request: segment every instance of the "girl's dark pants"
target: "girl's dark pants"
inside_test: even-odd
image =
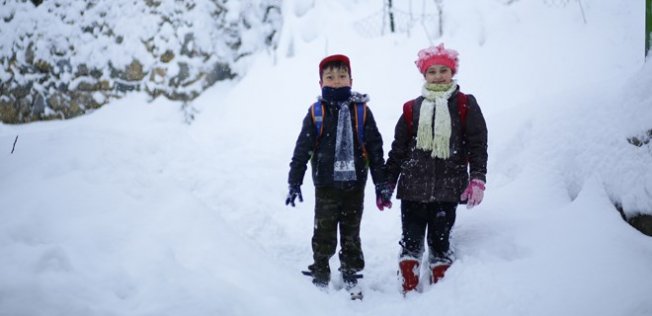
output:
[[[448,255],[450,248],[450,233],[455,221],[457,203],[443,202],[432,202],[426,203],[402,200],[401,205],[402,233],[402,240],[398,243],[402,246],[401,254],[401,258],[411,257],[420,261],[424,250],[424,238],[427,233],[427,244],[429,248],[429,257],[430,263],[443,259],[449,259]]]
[[[360,225],[363,211],[364,187],[358,187],[345,189],[328,187],[315,187],[316,195],[314,226],[312,241],[312,246],[314,263],[308,267],[313,276],[313,283],[327,284],[330,279],[330,273],[329,260],[335,253],[337,245],[337,233],[339,225],[340,237],[340,250],[339,255],[341,271],[346,281],[347,276],[352,276],[364,268],[364,259],[361,247],[360,232]]]

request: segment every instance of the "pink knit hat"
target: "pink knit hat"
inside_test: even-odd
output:
[[[418,58],[415,62],[420,72],[423,74],[433,65],[443,65],[449,67],[452,71],[454,75],[457,71],[458,65],[458,51],[451,49],[446,49],[443,43],[423,49],[418,52]]]

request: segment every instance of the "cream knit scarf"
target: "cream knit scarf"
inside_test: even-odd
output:
[[[446,159],[450,157],[451,118],[448,107],[448,100],[457,88],[457,83],[453,81],[451,84],[424,84],[421,95],[425,98],[421,104],[417,135],[417,141],[416,148],[426,151],[431,151],[431,157],[436,158]],[[433,131],[433,114],[434,116],[434,134]]]

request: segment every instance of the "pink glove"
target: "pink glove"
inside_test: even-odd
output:
[[[485,183],[481,180],[476,179],[472,179],[469,183],[467,187],[462,194],[460,198],[463,201],[467,201],[467,209],[470,209],[477,205],[478,205],[482,202],[485,188]]]

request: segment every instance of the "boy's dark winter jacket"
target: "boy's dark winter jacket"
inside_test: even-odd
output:
[[[333,176],[334,168],[335,150],[339,110],[337,104],[331,104],[322,99],[319,100],[324,104],[323,123],[323,131],[321,136],[318,135],[309,110],[303,121],[302,128],[297,140],[290,166],[288,181],[289,185],[301,185],[307,168],[307,161],[311,160],[313,182],[316,187],[336,187],[343,188],[364,187],[367,179],[367,164],[363,158],[363,152],[355,127],[355,117],[351,114],[354,137],[354,157],[357,181],[341,182],[335,181]],[[374,184],[384,181],[384,163],[382,139],[371,111],[367,107],[365,123],[365,146],[368,157],[368,162]],[[349,100],[351,113],[355,113],[355,102],[367,103],[368,99],[366,95],[354,93]]]
[[[447,102],[451,119],[450,157],[446,159],[435,158],[431,157],[431,153],[416,148],[416,133],[418,129],[419,115],[423,97],[419,97],[415,101],[413,111],[413,132],[411,136],[402,114],[395,128],[395,136],[386,165],[387,176],[390,183],[398,183],[397,198],[411,201],[424,202],[459,202],[461,194],[469,182],[469,174],[467,170],[467,160],[469,164],[470,178],[479,179],[486,182],[487,154],[487,127],[483,116],[475,98],[471,95],[467,95],[467,111],[464,125],[462,123],[457,104],[457,93],[453,93]]]

